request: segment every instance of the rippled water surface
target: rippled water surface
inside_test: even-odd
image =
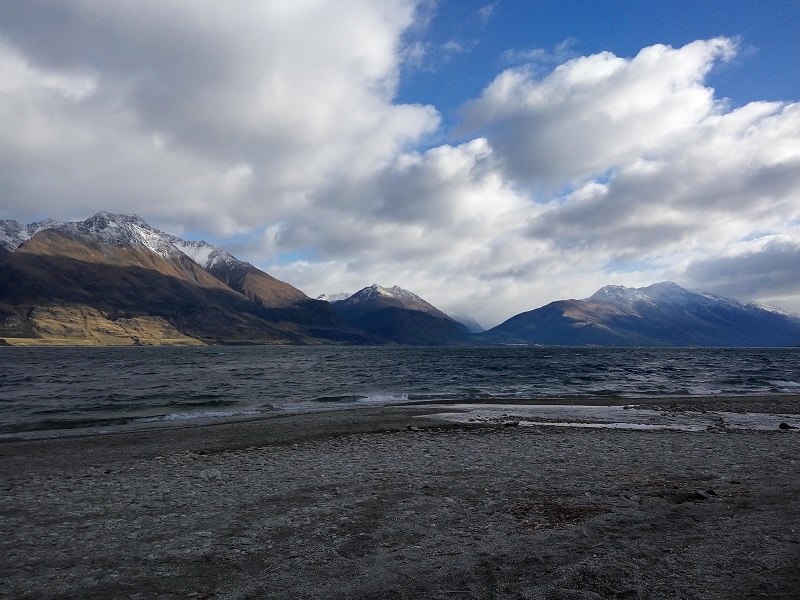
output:
[[[512,347],[256,347],[148,348],[0,348],[0,434],[40,430],[61,430],[88,427],[118,427],[136,423],[246,417],[272,411],[302,411],[334,406],[377,405],[399,401],[576,398],[604,396],[626,398],[695,395],[782,395],[800,393],[800,349],[628,349]]]

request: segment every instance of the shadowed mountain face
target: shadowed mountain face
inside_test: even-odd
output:
[[[379,339],[387,340],[402,344],[441,344],[464,343],[471,341],[467,327],[451,318],[418,296],[397,286],[388,289],[375,284],[363,289],[344,300],[340,300],[332,303],[335,310],[347,323],[354,327],[365,331]]]
[[[607,286],[586,300],[567,300],[554,302],[538,309],[519,314],[487,332],[483,337],[489,343],[517,343],[551,345],[669,346],[709,346],[732,347],[787,346],[800,344],[800,320],[773,310],[701,293],[688,291],[669,281],[644,288],[633,289],[620,286]]]

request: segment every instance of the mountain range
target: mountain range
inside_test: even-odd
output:
[[[41,221],[23,226],[15,221],[0,221],[0,343],[77,344],[198,344],[202,343],[313,344],[347,343],[604,345],[623,346],[800,346],[800,319],[773,309],[688,290],[668,281],[640,289],[609,285],[585,300],[562,300],[515,316],[485,332],[469,318],[454,319],[404,288],[372,285],[352,294],[324,295],[317,299],[204,241],[188,241],[155,229],[136,216],[102,212],[82,222]]]

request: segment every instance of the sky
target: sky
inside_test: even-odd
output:
[[[800,0],[527,0],[174,0],[0,0],[0,218],[27,223],[45,218],[80,221],[100,211],[137,214],[153,226],[191,240],[206,239],[309,294],[354,292],[373,283],[410,289],[449,314],[472,316],[486,328],[557,299],[587,297],[604,285],[646,286],[663,280],[737,299],[767,303],[800,313]]]

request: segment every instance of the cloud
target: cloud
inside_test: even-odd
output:
[[[482,6],[478,9],[478,15],[481,21],[484,23],[488,22],[496,12],[499,6],[499,2],[491,2],[493,3],[488,3]]]
[[[375,170],[438,126],[438,114],[433,107],[393,104],[402,53],[401,36],[414,20],[415,3],[402,0],[377,4],[366,1],[283,3],[240,3],[233,9],[225,2],[82,2],[3,3],[4,26],[0,33],[3,74],[24,72],[27,79],[2,100],[5,160],[43,143],[49,151],[32,157],[18,170],[4,172],[10,212],[53,212],[61,201],[77,212],[100,207],[123,210],[137,194],[146,212],[171,204],[174,220],[187,213],[194,216],[192,226],[214,229],[219,222],[209,208],[214,205],[226,212],[231,226],[220,233],[249,229],[254,219],[270,220],[343,168],[353,172]],[[250,172],[248,180],[231,188],[231,173]],[[67,172],[77,164],[84,174]],[[108,193],[112,187],[124,193]]]
[[[487,326],[560,297],[586,297],[605,284],[645,285],[667,279],[756,299],[788,299],[800,283],[787,274],[800,246],[800,104],[756,102],[732,110],[706,83],[709,72],[735,55],[737,43],[725,38],[699,41],[677,48],[656,44],[627,59],[608,52],[559,60],[545,72],[545,62],[570,48],[515,59],[534,62],[504,70],[464,107],[458,132],[443,131],[436,107],[397,103],[396,92],[403,73],[424,67],[431,46],[421,37],[407,38],[430,20],[433,2],[363,0],[249,3],[61,0],[22,3],[0,0],[0,194],[0,219],[84,218],[100,210],[135,212],[158,227],[193,238],[204,237],[311,294],[359,289],[372,283],[407,287],[445,310],[472,315]]]
[[[484,90],[482,97],[466,105],[464,130],[483,132],[505,159],[508,174],[515,179],[556,187],[566,182],[578,182],[676,143],[705,117],[722,109],[715,101],[713,91],[701,83],[717,59],[731,56],[735,49],[726,38],[692,43],[677,50],[663,45],[646,47],[634,59],[626,60],[607,52],[574,59],[562,64],[544,79],[535,80],[527,67],[507,69]]]
[[[578,42],[577,38],[569,37],[556,45],[552,50],[541,48],[518,49],[514,48],[502,52],[501,57],[504,62],[511,64],[525,64],[527,71],[535,76],[544,74],[555,66],[577,57],[574,48]]]
[[[753,299],[778,305],[800,314],[800,301],[796,292],[800,286],[800,240],[796,237],[782,236],[768,236],[741,244],[731,256],[707,257],[690,264],[685,273],[688,282],[696,287],[729,297],[744,299]]]
[[[291,215],[279,232],[265,234],[264,251],[289,257],[287,261],[269,266],[272,274],[293,282],[313,295],[356,289],[373,282],[406,287],[454,312],[468,312],[489,325],[509,315],[535,307],[536,298],[553,298],[552,294],[574,295],[576,272],[589,293],[605,284],[601,257],[578,247],[566,252],[546,239],[534,239],[528,232],[530,218],[545,214],[549,207],[538,205],[505,178],[487,140],[480,137],[457,146],[444,145],[421,153],[408,153],[398,158],[395,164],[365,180],[349,181],[321,191],[303,210]]]
[[[630,280],[644,275],[669,277],[698,283],[698,266],[683,272],[691,265],[711,265],[733,245],[751,237],[754,231],[785,235],[799,241],[797,226],[800,221],[800,104],[756,102],[731,111],[703,81],[716,61],[730,60],[736,48],[730,40],[718,39],[689,44],[677,50],[663,45],[646,48],[630,60],[606,53],[570,60],[540,80],[527,68],[512,68],[499,75],[476,100],[466,104],[464,130],[484,134],[505,179],[526,190],[532,207],[524,236],[546,245],[550,260],[561,262],[567,256],[583,255],[609,278],[616,273]],[[750,298],[766,297],[773,292],[765,279],[744,277],[726,288]],[[743,257],[730,257],[725,264],[735,265]],[[577,271],[565,276],[580,282]],[[604,257],[603,266],[588,257]]]
[[[697,253],[713,255],[723,252],[727,246],[751,235],[755,229],[777,233],[787,231],[790,224],[800,219],[800,114],[800,106],[758,103],[721,115],[711,114],[682,136],[682,143],[614,167],[613,175],[588,181],[576,190],[551,203],[551,209],[530,224],[529,236],[550,240],[566,249],[580,243],[607,253],[614,259],[640,260]]]

